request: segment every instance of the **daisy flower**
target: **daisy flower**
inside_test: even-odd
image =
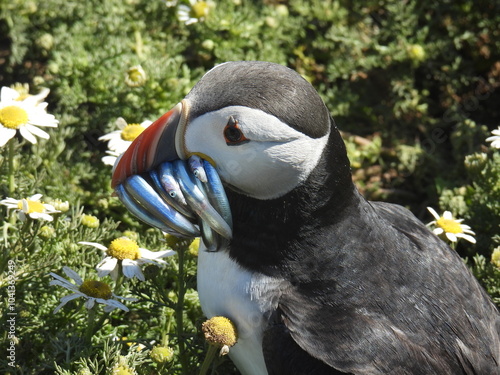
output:
[[[7,87],[2,87],[0,94],[0,147],[2,147],[19,132],[23,138],[34,144],[37,143],[36,136],[47,140],[50,135],[38,127],[58,127],[58,122],[53,115],[48,114],[45,109],[48,103],[41,102],[49,92],[43,90],[40,94],[26,97],[23,100],[20,93],[15,90]]]
[[[434,225],[437,227],[433,230],[433,234],[440,235],[444,234],[449,241],[453,242],[457,242],[458,238],[462,238],[472,243],[476,243],[475,237],[471,236],[475,234],[468,225],[462,224],[463,219],[454,219],[450,211],[445,211],[441,217],[432,207],[426,207],[433,216],[436,219],[426,225]]]
[[[11,198],[7,198],[1,201],[0,200],[0,204],[5,206],[9,209],[16,209],[17,213],[20,220],[25,221],[27,216],[33,219],[37,219],[49,221],[53,221],[53,217],[51,215],[55,213],[59,213],[60,211],[55,209],[53,205],[42,203],[44,202],[40,201],[42,194],[36,194],[30,197],[18,200]]]
[[[99,137],[99,140],[104,141],[108,141],[108,149],[113,152],[120,154],[125,152],[130,145],[144,130],[152,124],[152,121],[146,120],[139,124],[135,123],[129,124],[121,117],[116,120],[115,123],[119,129],[111,132]]]
[[[229,348],[235,345],[238,339],[238,333],[235,324],[229,319],[223,316],[216,316],[206,321],[202,325],[202,330],[206,340],[209,344],[221,349],[220,354],[221,356],[229,353]]]
[[[140,268],[141,265],[146,263],[159,264],[165,264],[165,260],[158,259],[176,254],[174,250],[168,250],[153,252],[138,246],[137,242],[126,237],[121,237],[112,241],[108,248],[98,243],[90,242],[78,242],[82,245],[90,245],[104,252],[105,257],[96,267],[99,276],[102,277],[109,274],[115,280],[117,279],[120,266],[123,270],[123,274],[128,278],[136,277],[142,281],[146,280]]]
[[[180,22],[184,22],[187,26],[200,21],[203,21],[208,14],[213,4],[209,4],[209,2],[196,0],[189,0],[190,6],[183,4],[178,6],[177,16]]]
[[[57,313],[62,307],[70,301],[80,297],[86,298],[85,307],[89,310],[93,308],[96,302],[105,305],[104,311],[109,312],[116,308],[119,308],[125,311],[130,311],[125,305],[113,298],[117,298],[129,301],[136,301],[136,298],[131,298],[119,297],[112,293],[110,286],[106,283],[90,279],[82,280],[76,272],[67,266],[63,266],[63,270],[66,275],[75,281],[75,284],[56,274],[51,272],[50,275],[55,278],[50,283],[51,286],[56,285],[61,286],[73,292],[72,294],[65,296],[61,298],[61,303],[54,309],[53,314]]]
[[[493,135],[487,138],[486,141],[488,142],[492,142],[491,145],[494,148],[500,149],[500,125],[499,127],[491,132]]]

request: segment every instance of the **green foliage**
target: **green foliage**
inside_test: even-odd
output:
[[[317,88],[344,135],[356,184],[371,199],[381,199],[406,205],[425,222],[433,220],[424,207],[430,206],[451,212],[475,231],[476,244],[460,241],[457,248],[496,303],[500,303],[500,271],[490,260],[493,249],[500,245],[500,153],[484,141],[500,123],[499,96],[500,76],[500,8],[496,2],[467,0],[432,2],[299,0],[258,2],[231,0],[208,3],[208,14],[188,26],[176,15],[181,4],[189,5],[189,1],[172,2],[136,0],[44,1],[0,0],[0,79],[3,87],[28,82],[32,94],[44,87],[50,88],[48,111],[57,117],[60,127],[47,130],[51,137],[32,146],[19,135],[0,149],[0,200],[9,197],[21,199],[40,192],[44,202],[69,201],[69,209],[53,215],[53,221],[19,220],[15,212],[0,205],[0,289],[6,302],[8,260],[14,260],[16,279],[16,370],[9,366],[5,356],[0,357],[0,372],[15,374],[111,374],[117,366],[134,368],[137,373],[194,374],[202,363],[206,347],[199,330],[203,316],[196,295],[196,255],[184,245],[168,244],[160,233],[137,222],[111,193],[110,167],[101,162],[107,146],[97,138],[116,129],[115,120],[122,116],[129,124],[155,119],[181,100],[207,69],[227,60],[266,60],[286,65],[298,71]],[[52,311],[69,291],[50,285],[49,271],[65,277],[61,267],[70,266],[83,277],[96,277],[95,266],[102,258],[101,251],[77,244],[83,240],[107,245],[122,234],[136,239],[141,247],[157,251],[181,245],[178,256],[168,258],[166,267],[145,267],[146,281],[104,279],[118,296],[135,296],[139,301],[125,303],[131,311],[115,310],[108,314],[99,306],[91,323],[82,299],[73,300],[54,315]],[[155,345],[168,345],[174,352],[171,362],[155,363],[148,354]],[[140,65],[145,73],[144,83],[132,84],[126,78],[131,68]],[[216,370],[220,375],[237,373],[229,360],[219,360]],[[85,225],[84,215],[94,215],[99,221],[97,228]],[[7,320],[7,309],[2,314],[3,323]]]

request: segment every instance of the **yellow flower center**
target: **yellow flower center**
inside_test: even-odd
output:
[[[0,124],[7,128],[14,129],[18,129],[22,125],[27,123],[28,119],[28,114],[24,109],[14,105],[10,105],[0,109]]]
[[[110,288],[108,284],[95,280],[85,280],[79,288],[79,291],[90,297],[104,299],[106,300],[112,298],[112,293]]]
[[[111,256],[119,260],[128,259],[134,260],[140,258],[140,252],[138,244],[135,241],[125,237],[121,237],[112,241],[107,251],[107,255]]]
[[[27,213],[42,213],[46,210],[42,202],[30,200],[28,199],[23,199],[18,202],[18,207],[21,211],[23,208],[23,201],[26,201],[28,205],[28,209]]]
[[[199,19],[207,15],[209,8],[207,2],[203,1],[199,1],[193,5],[191,9],[191,13],[192,17]]]
[[[129,124],[122,130],[121,134],[121,138],[126,141],[134,141],[145,129],[146,128],[139,124]]]
[[[232,321],[225,317],[221,316],[217,316],[205,321],[202,325],[202,329],[204,333],[206,340],[211,344],[222,347],[226,345],[230,347],[236,343],[237,339],[237,333],[236,328]]]
[[[463,229],[461,227],[460,223],[452,219],[446,219],[442,217],[441,217],[436,221],[436,225],[443,229],[446,233],[451,233],[455,234],[459,233],[463,233]]]

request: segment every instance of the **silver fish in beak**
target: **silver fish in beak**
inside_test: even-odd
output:
[[[142,221],[163,231],[181,237],[196,237],[201,236],[209,251],[217,251],[232,238],[232,220],[230,208],[224,188],[215,168],[207,161],[196,155],[186,156],[183,151],[182,134],[186,124],[188,105],[180,103],[149,126],[132,144],[127,151],[119,158],[113,172],[112,185],[120,199],[130,212]]]

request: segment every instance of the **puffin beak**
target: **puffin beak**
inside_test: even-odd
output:
[[[159,118],[139,135],[120,158],[115,165],[112,177],[112,187],[115,188],[129,177],[133,175],[140,174],[151,170],[155,168],[160,164],[167,161],[173,161],[177,159],[185,159],[183,140],[189,109],[188,101],[184,100]]]
[[[198,155],[193,155],[185,162],[189,155],[185,149],[184,138],[189,112],[189,102],[185,99],[163,115],[140,134],[116,162],[112,177],[112,186],[116,194],[129,211],[142,221],[165,232],[187,238],[202,236],[208,248],[215,251],[232,237],[232,220],[228,202],[220,179],[215,169],[209,162],[200,159]],[[197,219],[199,228],[195,224]]]

